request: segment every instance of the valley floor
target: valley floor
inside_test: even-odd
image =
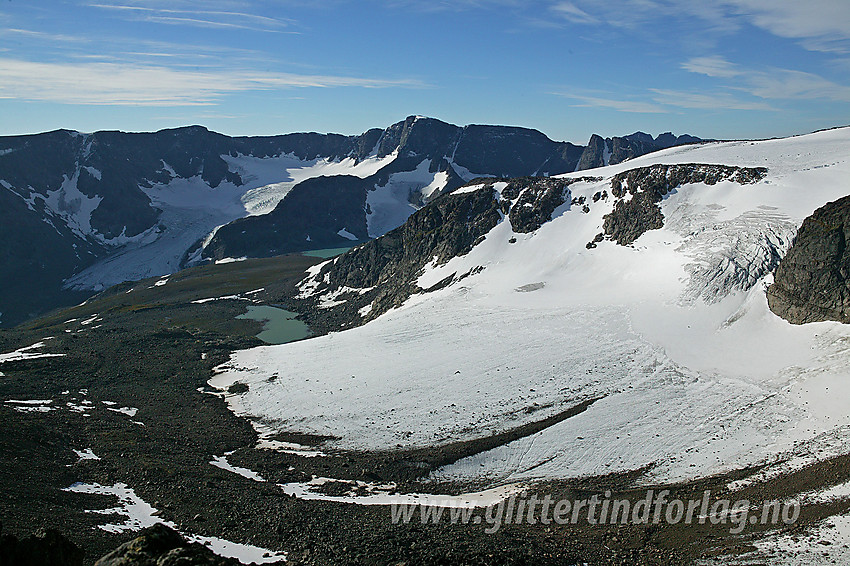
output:
[[[433,449],[426,439],[401,451],[365,446],[334,448],[334,440],[304,429],[302,434],[275,434],[234,414],[219,391],[207,385],[215,368],[230,361],[230,352],[257,346],[258,322],[234,319],[251,303],[277,304],[317,259],[292,256],[193,269],[166,278],[123,285],[84,304],[0,334],[0,483],[0,518],[5,533],[25,535],[43,527],[57,528],[86,550],[87,564],[133,536],[134,530],[161,519],[220,552],[268,563],[284,555],[290,564],[680,564],[722,557],[721,564],[755,549],[780,553],[790,563],[820,563],[820,549],[845,544],[843,520],[829,518],[850,511],[840,487],[829,497],[828,489],[850,481],[847,455],[771,476],[769,470],[729,471],[704,479],[660,485],[649,468],[623,466],[614,473],[601,471],[575,479],[532,481],[530,477],[475,478],[445,471],[425,482],[429,471],[462,469],[480,453],[523,442],[556,427],[574,427],[581,437],[582,419],[609,402],[605,393],[557,411],[548,406],[533,410],[537,391],[528,391],[528,416],[498,433],[466,436]],[[468,493],[467,499],[490,503],[514,491],[574,501],[611,491],[611,497],[636,502],[649,490],[671,489],[670,499],[699,499],[706,489],[719,498],[748,499],[756,506],[764,500],[805,498],[799,520],[791,526],[754,525],[732,535],[729,524],[661,525],[517,524],[488,533],[486,523],[454,524],[446,517],[438,524],[392,524],[389,506],[358,503],[411,502],[411,493]],[[771,481],[754,483],[747,478],[761,472]],[[486,430],[477,414],[460,415]],[[299,389],[291,390],[291,401],[298,404]],[[408,416],[417,407],[398,407]],[[819,525],[811,536],[805,527]],[[614,347],[631,348],[627,340]]]

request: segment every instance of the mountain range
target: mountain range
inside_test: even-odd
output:
[[[0,325],[9,326],[63,304],[71,304],[114,284],[169,273],[204,261],[263,256],[348,245],[382,235],[402,224],[410,214],[432,199],[477,177],[550,176],[614,163],[666,147],[700,141],[691,136],[635,134],[605,139],[594,135],[587,147],[551,140],[536,130],[514,127],[474,125],[459,127],[434,119],[412,116],[385,129],[371,129],[358,136],[304,133],[265,137],[230,137],[196,126],[149,133],[99,132],[88,134],[64,130],[25,136],[0,137],[0,287]]]
[[[303,178],[298,185],[264,189],[246,198],[271,227],[279,209],[313,206],[298,187],[326,190],[327,209],[340,211],[324,225],[352,247],[329,258],[290,254],[240,261],[203,261],[222,229],[185,255],[203,265],[111,287],[82,302],[0,332],[0,491],[5,499],[1,546],[19,553],[40,544],[72,556],[80,554],[45,528],[60,529],[71,543],[108,563],[146,563],[171,552],[221,555],[247,562],[304,564],[369,563],[700,564],[841,564],[850,561],[850,412],[844,399],[850,391],[850,250],[850,127],[781,139],[701,143],[671,147],[597,168],[546,176],[478,176],[452,189],[414,190],[422,198],[398,225],[378,235],[369,190],[362,204],[360,181],[395,163],[394,152],[315,162],[313,168],[350,173]],[[627,501],[633,511],[653,493],[671,503],[652,525],[634,515],[615,524],[594,519],[505,525],[496,532],[481,528],[489,513],[531,501]],[[449,511],[439,525],[389,520],[399,508]],[[174,214],[181,189],[201,190],[197,180],[175,178],[155,196]],[[406,182],[427,160],[413,156],[414,170],[387,172],[388,184]],[[297,230],[317,231],[292,211],[286,223],[298,244]],[[470,509],[480,522],[456,523],[450,510]]]

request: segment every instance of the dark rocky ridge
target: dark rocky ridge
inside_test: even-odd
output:
[[[366,221],[363,211],[366,203],[366,190],[363,179],[346,175],[329,177],[318,177],[301,182],[271,213],[237,220],[220,228],[204,250],[205,256],[216,259],[228,257],[266,257],[304,250],[306,245],[315,249],[339,247],[352,242],[338,234],[340,225],[360,240],[368,240]]]
[[[313,178],[300,183],[269,213],[240,219],[219,229],[204,249],[203,257],[214,260],[230,257],[269,257],[285,253],[316,249],[350,246],[351,240],[339,235],[340,226],[362,241],[368,239],[366,216],[369,211],[366,202],[368,192],[389,183],[391,174],[415,170],[426,156],[408,155],[396,159],[373,175],[363,178],[343,175]],[[447,174],[446,188],[441,192],[449,192],[465,183],[446,158],[432,159],[429,169],[432,173],[443,172]],[[408,199],[416,206],[425,205],[420,195],[412,192]]]
[[[615,175],[611,181],[611,193],[616,199],[613,212],[604,216],[603,228],[605,236],[621,245],[629,245],[648,230],[658,229],[663,226],[663,215],[658,204],[668,194],[683,184],[702,183],[713,185],[721,181],[728,180],[743,184],[751,184],[763,179],[767,172],[766,168],[750,168],[719,165],[697,164],[665,165],[660,164],[630,170]],[[631,195],[630,199],[626,200],[626,195]]]
[[[847,243],[850,238],[850,195],[825,205],[817,210],[803,222],[792,245],[775,272],[774,284],[769,287],[767,293],[768,305],[774,313],[794,324],[831,320],[850,324],[850,253]]]

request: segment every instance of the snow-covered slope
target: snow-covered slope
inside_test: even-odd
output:
[[[238,380],[250,386],[247,393],[229,398],[233,408],[279,429],[339,437],[334,446],[349,449],[395,449],[476,438],[550,416],[588,399],[600,398],[584,412],[533,435],[460,461],[437,472],[438,479],[493,479],[558,478],[630,470],[652,464],[651,480],[682,480],[768,460],[790,452],[829,444],[827,454],[850,451],[850,408],[843,401],[850,392],[850,327],[830,322],[795,327],[769,312],[765,297],[771,254],[784,254],[802,220],[820,206],[850,192],[850,128],[779,140],[723,143],[672,149],[599,170],[601,182],[583,181],[569,186],[574,198],[584,196],[590,212],[568,202],[554,211],[553,219],[534,232],[518,235],[504,219],[470,253],[426,270],[417,282],[424,289],[452,274],[474,274],[438,291],[413,296],[402,306],[358,328],[295,343],[236,352],[211,383],[222,388]],[[609,188],[611,176],[634,167],[662,164],[705,163],[769,168],[766,178],[752,185],[725,181],[709,186],[701,183],[681,186],[662,201],[664,227],[644,233],[631,247],[604,240],[591,250],[585,246],[602,230],[603,216],[613,210],[613,198],[593,200],[593,195]],[[485,190],[482,184],[460,190]]]

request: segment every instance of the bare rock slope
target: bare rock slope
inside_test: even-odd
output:
[[[831,320],[850,324],[850,251],[846,245],[850,235],[850,195],[821,207],[803,222],[789,251],[776,270],[774,283],[768,290],[768,304],[774,313],[795,324]]]

